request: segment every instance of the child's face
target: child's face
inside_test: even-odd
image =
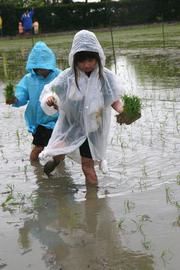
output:
[[[52,70],[46,69],[35,69],[35,71],[37,74],[46,78],[49,74],[51,71]]]
[[[81,62],[78,62],[77,65],[80,70],[86,73],[93,71],[95,69],[97,62],[97,60],[95,59],[88,59]]]

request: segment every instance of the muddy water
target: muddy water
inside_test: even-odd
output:
[[[0,124],[1,128],[0,147],[0,205],[0,269],[40,269],[69,270],[73,269],[112,270],[129,270],[134,269],[141,270],[160,269],[179,270],[180,230],[180,198],[179,194],[180,180],[180,162],[179,158],[180,144],[179,138],[180,124],[180,99],[179,78],[180,51],[172,49],[161,49],[145,50],[125,50],[117,53],[117,72],[124,81],[126,91],[141,96],[143,106],[141,119],[130,126],[118,126],[113,115],[108,150],[109,173],[103,176],[99,171],[99,188],[86,188],[80,166],[67,159],[55,172],[49,180],[42,172],[42,167],[38,164],[30,164],[29,155],[31,148],[31,137],[26,130],[23,116],[24,108],[14,109],[4,104],[3,92],[4,70],[1,64],[0,71],[1,86],[0,99]],[[28,49],[14,53],[6,53],[7,73],[11,75],[11,79],[18,80],[22,76]],[[58,55],[58,62],[63,69],[67,66],[66,56]],[[108,56],[108,67],[114,70],[113,57]]]

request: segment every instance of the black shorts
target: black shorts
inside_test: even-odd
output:
[[[79,151],[80,151],[80,155],[83,157],[91,158],[92,159],[91,151],[90,150],[88,140],[86,139],[84,143],[80,146]]]
[[[47,146],[49,140],[51,136],[53,129],[49,129],[43,126],[39,125],[36,130],[37,131],[33,134],[33,140],[32,144],[36,145],[34,146],[39,146],[43,147]]]

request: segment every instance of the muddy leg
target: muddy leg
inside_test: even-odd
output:
[[[97,184],[97,177],[94,167],[94,162],[91,158],[81,157],[82,165],[82,169],[84,173],[86,179],[87,185],[88,183],[91,184]]]
[[[33,162],[38,160],[38,158],[39,154],[43,151],[44,147],[38,146],[34,146],[34,147],[31,152],[30,155],[30,161]]]

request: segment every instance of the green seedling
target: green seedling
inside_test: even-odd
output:
[[[145,237],[144,240],[142,243],[143,247],[147,250],[150,250],[151,246],[151,241],[147,240],[146,239]]]
[[[8,103],[12,101],[13,104],[14,100],[14,96],[15,98],[14,91],[14,85],[12,83],[8,83],[5,88],[4,90],[4,94],[6,101],[6,103]]]
[[[9,210],[11,212],[13,212],[18,207],[19,209],[24,207],[24,206],[28,201],[28,197],[24,194],[20,192],[15,192],[14,189],[14,185],[12,185],[8,184],[6,189],[7,189],[6,193],[3,194],[7,194],[7,195],[4,201],[0,206],[4,209]]]
[[[135,208],[135,203],[129,200],[125,200],[124,203],[125,214],[126,213],[128,213]]]
[[[16,130],[16,135],[18,143],[18,146],[20,146],[20,137],[19,132],[20,131]]]
[[[14,194],[13,196],[14,187],[15,186],[11,185],[8,184],[6,188],[7,188],[6,194],[7,192],[7,196],[4,201],[1,205],[3,208],[7,206],[8,204],[14,200]]]
[[[125,221],[122,217],[120,220],[119,218],[118,224],[118,228],[122,230],[123,230],[124,221]]]
[[[141,117],[141,101],[139,97],[134,95],[132,96],[125,95],[121,97],[123,102],[124,111],[118,115],[117,116],[117,122],[121,124],[125,123],[126,124],[128,125],[132,123]]]
[[[178,216],[174,222],[173,223],[172,222],[173,226],[180,227],[180,215],[178,215]]]
[[[173,199],[172,198],[172,192],[170,188],[171,187],[165,186],[166,200],[166,202],[172,204]]]
[[[176,178],[177,178],[176,184],[177,183],[179,186],[180,184],[180,174],[178,174]]]
[[[122,98],[124,105],[124,111],[129,118],[131,118],[135,116],[138,116],[141,111],[141,102],[140,98],[136,96],[132,96],[124,95]]]
[[[141,215],[138,220],[131,219],[132,221],[136,226],[136,230],[133,230],[132,233],[134,233],[139,232],[142,236],[143,237],[142,244],[145,249],[148,250],[151,248],[151,241],[147,239],[146,235],[143,229],[145,222],[152,222],[151,218],[148,215],[144,214],[145,215]]]
[[[163,262],[164,266],[165,268],[166,266],[170,261],[171,259],[172,261],[173,255],[173,254],[170,250],[166,249],[168,250],[164,250],[162,251],[160,256]]]
[[[138,220],[139,221],[137,221],[133,219],[131,219],[132,221],[136,226],[136,230],[132,231],[134,233],[138,231],[139,232],[143,235],[145,235],[144,230],[143,232],[143,227],[146,221],[147,222],[152,222],[150,217],[148,215],[144,214],[145,215],[141,215]]]
[[[147,186],[146,182],[145,182],[143,177],[140,177],[139,182],[138,180],[140,190],[143,191],[143,190],[147,190]]]
[[[178,211],[180,208],[180,203],[177,201],[175,201],[174,204],[176,207]]]
[[[173,195],[173,191],[169,188],[171,187],[166,186],[165,188],[166,196],[166,202],[170,204],[171,205],[175,206],[178,211],[180,208],[180,202],[179,202],[176,200],[175,199]]]

